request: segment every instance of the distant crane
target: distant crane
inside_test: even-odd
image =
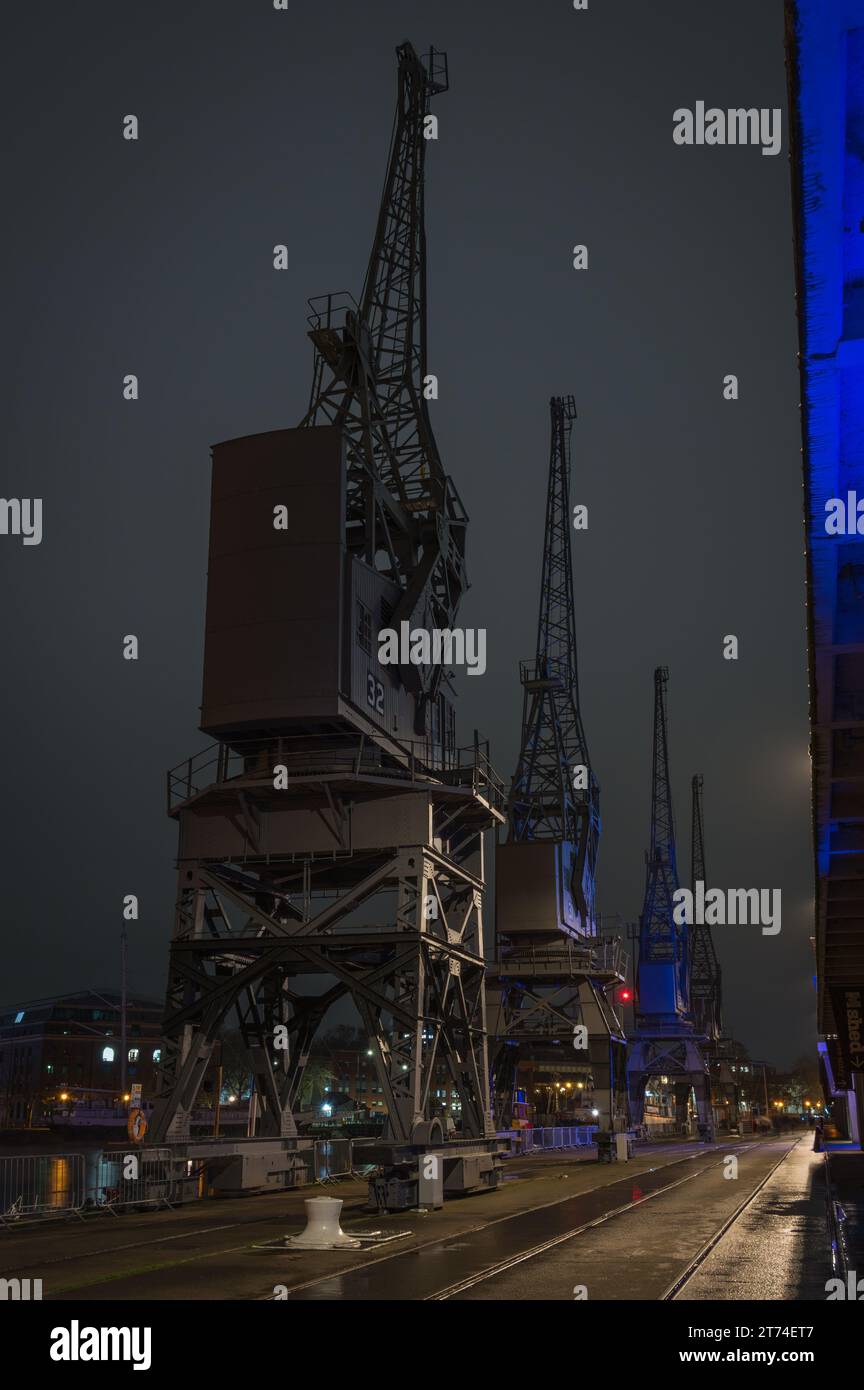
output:
[[[646,885],[639,927],[639,969],[637,999],[637,1024],[657,1025],[676,1024],[688,1018],[690,1011],[688,979],[688,925],[675,920],[673,896],[679,887],[673,810],[669,770],[666,697],[669,669],[660,667],[654,673],[654,721],[650,847],[646,859]]]
[[[595,1105],[610,1132],[624,1102],[623,1033],[606,989],[624,979],[624,957],[615,943],[597,941],[595,882],[600,829],[599,790],[590,762],[579,702],[571,538],[570,445],[576,410],[572,395],[550,399],[550,454],[535,661],[520,663],[523,700],[521,748],[508,802],[508,840],[496,850],[497,960],[487,982],[489,1030],[494,1042],[493,1085],[497,1123],[509,1124],[516,1073],[521,1062],[560,1076],[593,1077]],[[584,1051],[573,1046],[576,1038],[586,1042]]]
[[[640,923],[634,1036],[629,1046],[627,1063],[631,1121],[636,1125],[642,1123],[646,1087],[650,1078],[662,1074],[673,1077],[678,1122],[684,1122],[691,1087],[695,1094],[700,1131],[706,1139],[714,1134],[709,1071],[691,1008],[689,923],[676,920],[674,896],[679,886],[669,763],[666,697],[669,673],[664,666],[654,671],[654,704],[650,846],[646,859],[646,883]]]
[[[739,1122],[740,1087],[738,1083],[740,1058],[738,1047],[731,1038],[724,1036],[722,1010],[722,976],[710,926],[706,923],[694,921],[690,934],[690,988],[695,1030],[705,1038],[702,1048],[712,1077],[712,1089],[717,1093],[718,1103],[726,1109],[727,1123],[736,1128]],[[698,884],[702,884],[704,893],[708,884],[705,865],[703,808],[703,776],[693,775],[691,786],[692,823],[691,828],[691,889],[695,904]]]
[[[705,923],[694,922],[690,932],[690,993],[696,1030],[714,1043],[722,1036],[722,1009],[721,970],[714,945],[710,926]],[[695,901],[697,882],[707,887],[705,864],[703,812],[703,777],[698,774],[692,777],[691,886]]]
[[[574,397],[555,397],[550,401],[551,440],[536,656],[533,668],[523,663],[521,669],[524,703],[521,749],[509,799],[509,841],[515,843],[543,840],[557,843],[568,860],[564,867],[573,913],[567,924],[579,935],[595,936],[595,874],[600,832],[599,787],[591,768],[579,701],[571,538],[570,483],[570,436],[576,413]]]

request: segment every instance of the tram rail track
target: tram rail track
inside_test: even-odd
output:
[[[577,1192],[529,1205],[408,1246],[394,1246],[369,1258],[288,1286],[287,1298],[376,1297],[375,1293],[360,1290],[361,1281],[382,1280],[381,1299],[404,1297],[399,1285],[404,1266],[391,1262],[462,1250],[454,1262],[463,1264],[464,1276],[445,1282],[446,1272],[437,1273],[438,1287],[430,1287],[427,1269],[415,1295],[420,1301],[445,1301],[460,1295],[620,1217],[715,1170],[721,1156],[761,1149],[759,1140],[714,1145],[671,1156],[656,1165]],[[271,1211],[253,1216],[173,1231],[140,1231],[140,1238],[117,1242],[96,1240],[63,1253],[41,1254],[26,1265],[33,1271],[65,1268],[72,1277],[54,1296],[73,1297],[75,1287],[94,1287],[136,1275],[135,1267],[105,1273],[76,1284],[75,1264],[131,1253],[159,1252],[168,1257],[159,1263],[167,1270],[182,1264],[193,1264],[251,1249],[250,1244],[223,1247],[221,1243],[191,1253],[185,1242],[201,1242],[223,1233],[230,1238],[259,1226],[273,1223]],[[764,1186],[791,1149],[789,1145],[745,1199],[694,1256],[660,1297],[673,1299]],[[556,1219],[567,1221],[567,1203],[584,1204],[580,1218],[562,1230],[555,1230]],[[653,1181],[659,1185],[622,1203],[620,1185],[632,1182],[648,1189]],[[483,1263],[491,1243],[509,1250],[505,1257]],[[341,1282],[345,1283],[345,1292],[333,1293],[327,1287]],[[157,1268],[148,1263],[140,1267],[141,1273]],[[20,1249],[15,1268],[23,1272]],[[270,1300],[274,1294],[258,1295],[250,1295]],[[531,1242],[531,1234],[547,1236]],[[469,1269],[472,1260],[483,1267]],[[554,1213],[564,1206],[560,1219]],[[609,1210],[601,1209],[607,1199]]]
[[[682,1177],[655,1190],[569,1230],[558,1234],[548,1240],[431,1295],[424,1301],[445,1301],[500,1275],[569,1241],[590,1230],[603,1225],[639,1207],[654,1199],[696,1179],[716,1165],[707,1163],[701,1167]],[[721,1147],[727,1152],[737,1149],[745,1150],[754,1147],[751,1143],[737,1146],[718,1146],[712,1152]],[[731,1220],[718,1235],[717,1240],[732,1223]],[[755,1191],[742,1206],[742,1211],[756,1193]],[[777,1167],[787,1156],[788,1149],[778,1161]]]
[[[801,1140],[799,1139],[787,1149],[754,1189],[704,1245],[676,1279],[666,1290],[659,1301],[674,1301],[682,1290],[723,1238],[755,1200],[777,1170]]]
[[[421,1251],[428,1257],[437,1245],[443,1251],[464,1249],[466,1264],[481,1256],[480,1251],[493,1229],[526,1223],[527,1219],[548,1218],[554,1208],[592,1198],[596,1201],[607,1188],[618,1184],[608,1184],[486,1222],[454,1236],[437,1238],[406,1250],[396,1248],[334,1274],[320,1275],[288,1290],[287,1298],[372,1298],[405,1297],[404,1292],[388,1295],[387,1285],[401,1289],[416,1284],[416,1258]],[[485,1283],[639,1207],[645,1206],[652,1198],[667,1194],[718,1168],[718,1156],[761,1148],[759,1141],[729,1145],[714,1145],[634,1175],[632,1180],[644,1183],[664,1169],[694,1163],[692,1170],[632,1199],[596,1213],[550,1235],[543,1241],[528,1242],[505,1258],[493,1260],[457,1279],[416,1293],[417,1301],[447,1301]],[[403,1272],[405,1283],[393,1280],[393,1272],[397,1267]],[[372,1294],[370,1279],[378,1277],[379,1292]],[[380,1267],[377,1277],[370,1273],[373,1265]],[[786,1146],[780,1162],[790,1150]],[[617,1181],[629,1182],[629,1175]],[[466,1244],[453,1244],[455,1239]]]

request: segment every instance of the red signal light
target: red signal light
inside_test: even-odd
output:
[[[626,1003],[631,1001],[633,997],[632,991],[627,988],[622,988],[619,993],[619,1002]]]

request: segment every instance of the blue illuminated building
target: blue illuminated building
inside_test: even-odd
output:
[[[843,1097],[853,1138],[864,1115],[864,1051],[860,1007],[864,991],[864,0],[798,0],[787,5],[791,139],[799,321],[807,568],[816,903],[817,996],[821,1054],[828,1088]]]

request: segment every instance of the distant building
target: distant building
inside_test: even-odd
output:
[[[321,1095],[313,1095],[313,1103],[332,1103],[333,1096],[340,1094],[350,1096],[356,1106],[365,1108],[372,1114],[386,1114],[383,1088],[378,1084],[377,1075],[372,1055],[367,1048],[355,1047],[330,1048],[323,1054],[327,1069],[327,1078],[321,1089]]]
[[[374,1054],[361,1030],[353,1030],[342,1026],[316,1040],[307,1074],[310,1081],[307,1104],[312,1110],[319,1111],[325,1106],[331,1106],[334,1118],[339,1108],[345,1108],[338,1098],[349,1099],[358,1110],[365,1110],[371,1120],[384,1120],[387,1114],[386,1098],[375,1067]],[[446,1062],[441,1061],[435,1066],[433,1090],[430,1094],[430,1113],[440,1118],[452,1120],[457,1126],[461,1121],[461,1101],[448,1073]],[[424,1041],[431,1041],[431,1036],[424,1035]]]
[[[118,991],[88,990],[0,1007],[0,1127],[10,1128],[44,1124],[58,1105],[111,1106],[121,1101],[121,1000]],[[141,1083],[144,1097],[153,1099],[161,1046],[162,1003],[138,998],[127,999],[126,1079],[127,1095],[132,1084]]]

